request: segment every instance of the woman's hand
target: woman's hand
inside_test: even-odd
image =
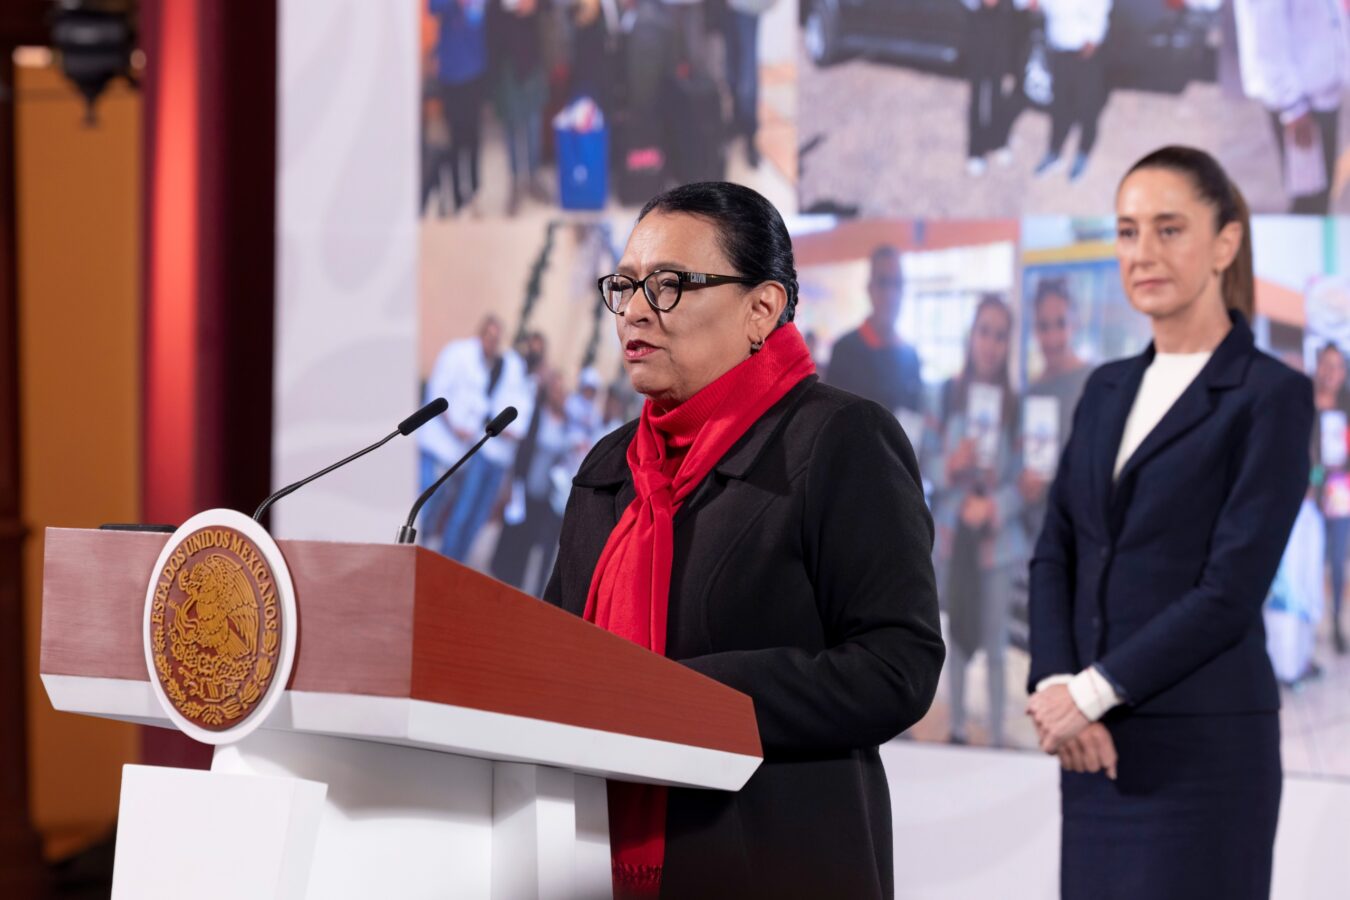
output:
[[[1078,708],[1065,684],[1056,684],[1034,694],[1028,704],[1027,711],[1037,728],[1041,748],[1045,753],[1057,754],[1064,745],[1084,731],[1091,723]]]
[[[1091,723],[1076,737],[1066,743],[1057,753],[1062,766],[1066,770],[1083,773],[1093,773],[1104,770],[1108,778],[1115,780],[1117,776],[1117,764],[1118,758],[1110,732],[1100,723]]]

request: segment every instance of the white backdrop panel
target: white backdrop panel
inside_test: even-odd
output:
[[[419,4],[413,0],[373,3],[362,0],[282,0],[280,12],[277,298],[274,483],[279,486],[311,473],[387,433],[417,405],[416,335],[419,57]],[[416,450],[412,440],[401,438],[379,452],[321,480],[277,504],[272,514],[273,534],[289,538],[391,541],[407,511],[415,479]]]

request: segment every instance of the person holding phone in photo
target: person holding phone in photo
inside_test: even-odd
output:
[[[1017,400],[1011,389],[1010,350],[1014,322],[1011,310],[1000,295],[986,293],[978,303],[967,345],[966,361],[962,372],[942,386],[937,430],[925,458],[940,460],[926,473],[933,481],[933,513],[937,531],[934,556],[940,596],[947,612],[950,636],[947,673],[950,692],[952,743],[968,744],[966,674],[975,653],[984,651],[988,681],[988,744],[1004,745],[1006,694],[1005,664],[1012,585],[1016,573],[1025,563],[1027,546],[1023,528],[1009,526],[1019,518],[1022,504],[1016,482],[1021,468],[1016,439]]]
[[[1314,456],[1313,487],[1320,487],[1317,498],[1324,522],[1326,554],[1330,572],[1332,633],[1336,654],[1346,654],[1346,642],[1340,621],[1345,583],[1347,550],[1350,546],[1350,467],[1347,463],[1347,422],[1350,418],[1350,392],[1346,388],[1347,368],[1345,358],[1335,343],[1327,343],[1318,351],[1313,379],[1316,415],[1312,448]]]
[[[1027,389],[1023,413],[1024,466],[1019,485],[1025,503],[1024,518],[1032,541],[1039,535],[1048,487],[1069,436],[1073,412],[1084,389],[1091,367],[1078,354],[1074,346],[1077,317],[1066,278],[1043,278],[1037,285],[1032,306],[1032,325],[1042,362],[1041,372]]]
[[[1350,33],[1344,0],[1233,0],[1239,65],[1244,94],[1267,108],[1281,159],[1285,189],[1291,200],[1291,213],[1326,215],[1330,210],[1339,145],[1340,114],[1344,92],[1350,88]]]
[[[1103,365],[1090,376],[1049,497],[1045,522],[1030,565],[1030,713],[1044,750],[1060,758],[1062,809],[1061,889],[1063,898],[1267,898],[1282,782],[1278,688],[1267,651],[1262,608],[1308,485],[1314,392],[1307,377],[1257,349],[1248,322],[1255,304],[1249,219],[1245,200],[1216,161],[1203,151],[1173,145],[1148,154],[1130,169],[1117,191],[1117,256],[1128,301],[1151,320],[1154,340],[1141,355]]]

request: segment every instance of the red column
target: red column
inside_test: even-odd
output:
[[[196,477],[198,403],[207,400],[199,395],[198,340],[201,131],[200,127],[199,26],[201,0],[149,3],[143,7],[143,45],[148,59],[144,81],[145,227],[145,319],[143,515],[147,521],[178,524],[199,510]]]
[[[143,515],[146,521],[178,524],[201,509],[223,506],[249,511],[268,493],[270,479],[275,180],[276,2],[222,3],[215,0],[144,0],[141,7],[142,45],[146,55],[144,122],[145,184],[145,318]],[[210,750],[166,729],[146,729],[143,747],[147,763],[205,766]]]

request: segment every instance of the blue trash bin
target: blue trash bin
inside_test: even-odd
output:
[[[560,205],[563,209],[582,210],[598,210],[604,208],[607,196],[608,132],[606,127],[583,132],[555,126]]]

